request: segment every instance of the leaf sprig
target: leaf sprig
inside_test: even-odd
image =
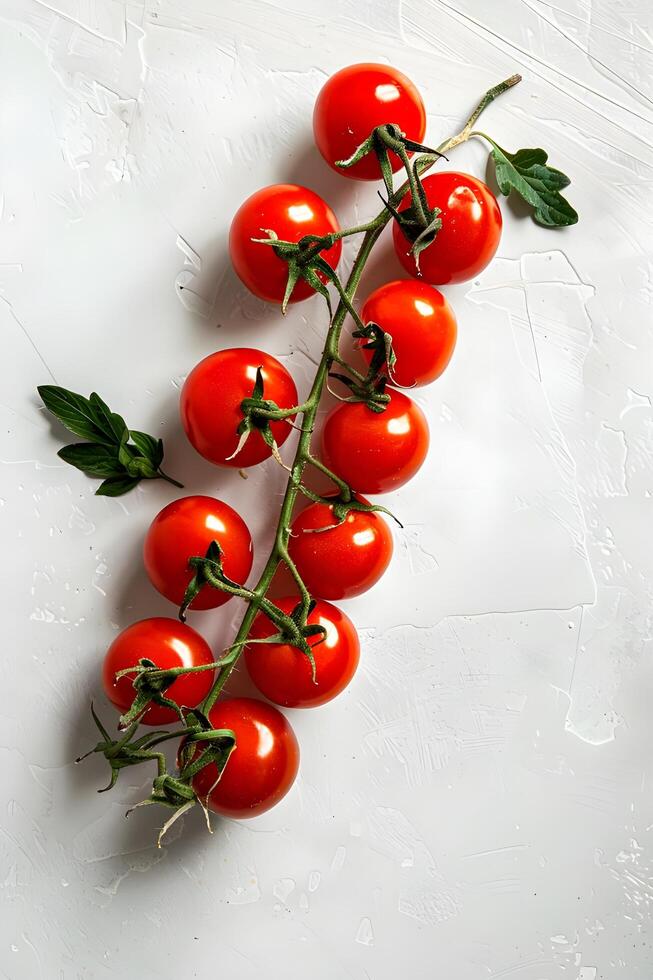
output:
[[[82,395],[56,385],[41,385],[37,390],[47,410],[75,435],[82,437],[86,442],[67,445],[57,452],[59,457],[91,477],[101,478],[102,482],[96,491],[96,495],[120,496],[132,489],[143,479],[163,479],[181,489],[183,485],[166,474],[161,469],[164,453],[162,440],[137,430],[129,430],[122,416],[112,411],[95,391],[87,398]]]
[[[570,179],[562,172],[548,165],[548,153],[542,148],[524,148],[512,153],[505,150],[487,135],[479,132],[475,134],[487,140],[492,147],[491,154],[495,167],[496,177],[501,193],[508,196],[513,189],[533,208],[533,220],[544,227],[562,227],[575,224],[578,220],[578,213],[559,192],[570,184]]]

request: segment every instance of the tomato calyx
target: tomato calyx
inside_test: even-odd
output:
[[[413,255],[418,273],[420,272],[419,265],[419,256],[435,239],[442,226],[441,209],[429,205],[425,190],[416,167],[408,170],[410,182],[411,203],[407,208],[399,210],[388,200],[382,199],[385,207],[390,213],[411,245],[408,253]]]
[[[273,229],[263,229],[268,237],[251,239],[256,243],[271,246],[279,258],[283,259],[288,264],[288,277],[285,291],[280,310],[285,314],[295,286],[300,279],[304,280],[310,287],[324,297],[331,311],[329,292],[318,274],[318,270],[331,279],[335,272],[321,256],[321,252],[329,250],[342,236],[336,232],[324,236],[306,235],[297,242],[281,241]]]
[[[372,411],[379,414],[385,410],[392,397],[385,391],[389,379],[385,372],[392,378],[392,371],[397,360],[392,347],[392,336],[386,333],[375,323],[363,324],[357,316],[358,328],[352,332],[352,337],[367,341],[359,346],[365,349],[369,349],[373,351],[366,375],[362,375],[349,369],[352,374],[346,375],[331,371],[329,377],[340,382],[352,393],[346,397],[335,395],[340,401],[352,403],[361,401]]]
[[[133,684],[136,694],[129,710],[121,715],[119,721],[119,730],[125,730],[135,721],[139,721],[152,703],[171,709],[177,713],[181,721],[185,721],[183,707],[173,700],[165,697],[165,691],[182,675],[216,669],[216,663],[187,667],[159,668],[150,658],[141,658],[135,666],[126,668],[116,673],[116,680],[135,673]]]
[[[397,123],[388,123],[376,127],[364,141],[360,144],[349,158],[335,161],[336,166],[343,169],[347,169],[360,162],[363,158],[372,153],[376,155],[384,182],[389,194],[393,194],[393,171],[389,156],[390,151],[394,152],[401,160],[405,168],[410,168],[408,153],[422,153],[438,157],[444,157],[443,153],[408,138]]]
[[[210,543],[204,556],[194,556],[188,559],[188,566],[194,570],[194,574],[185,591],[178,615],[181,622],[186,622],[186,613],[190,605],[207,585],[233,595],[237,595],[249,599],[252,593],[241,585],[230,579],[224,572],[222,559],[223,551],[218,541],[214,539]]]
[[[271,450],[273,456],[281,463],[277,442],[270,426],[271,421],[281,421],[292,417],[299,411],[299,406],[288,409],[281,409],[273,400],[264,398],[264,380],[260,365],[256,372],[256,378],[252,394],[241,402],[241,410],[243,414],[243,418],[236,430],[239,440],[235,450],[226,460],[234,459],[242,449],[253,431],[257,431]]]
[[[290,613],[285,613],[275,605],[273,609],[265,608],[265,612],[268,617],[277,628],[278,632],[265,638],[255,639],[249,639],[246,645],[259,644],[286,644],[294,647],[307,657],[311,666],[312,683],[317,684],[316,669],[313,648],[326,640],[327,629],[319,624],[309,624],[308,619],[318,603],[312,597],[307,603],[305,599],[300,600]],[[313,643],[307,642],[314,637],[320,637]]]
[[[302,533],[321,533],[338,527],[344,523],[350,512],[375,512],[382,513],[391,518],[402,529],[403,525],[395,515],[387,508],[382,505],[370,503],[354,496],[347,499],[342,495],[332,495],[327,497],[318,497],[315,501],[331,507],[335,519],[333,523],[320,527],[303,529]]]
[[[236,745],[236,735],[231,729],[214,729],[206,715],[199,709],[189,710],[182,719],[184,727],[176,731],[156,730],[134,739],[139,722],[136,718],[121,737],[112,739],[91,703],[91,714],[102,738],[92,749],[77,759],[78,763],[90,755],[96,753],[102,754],[109,764],[111,772],[109,784],[97,791],[103,793],[113,788],[122,769],[154,760],[158,774],[154,777],[150,796],[129,809],[125,815],[144,805],[161,804],[175,811],[173,817],[165,823],[158,836],[157,845],[161,847],[161,840],[174,821],[199,802],[209,820],[204,801],[199,798],[192,787],[192,780],[201,769],[212,763],[216,765],[218,783]],[[162,742],[180,737],[184,739],[179,755],[177,774],[167,772],[167,761],[163,752],[156,750]]]
[[[376,377],[386,370],[390,381],[394,382],[394,370],[397,359],[392,342],[392,335],[386,332],[376,323],[370,321],[351,333],[354,338],[361,341],[358,345],[358,350],[368,350],[373,351],[367,374]]]

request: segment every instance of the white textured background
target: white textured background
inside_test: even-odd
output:
[[[651,329],[653,19],[649,0],[330,0],[150,0],[0,0],[0,224],[2,644],[0,730],[0,973],[11,980],[178,977],[310,980],[650,980],[653,970],[653,736],[651,647],[653,348]],[[482,126],[509,148],[542,144],[573,181],[569,196],[582,215],[578,227],[556,233],[541,229],[503,203],[505,227],[498,258],[478,281],[447,290],[460,322],[459,346],[446,376],[418,397],[432,424],[432,452],[419,478],[388,501],[404,521],[392,572],[375,591],[346,606],[364,636],[362,666],[348,693],[330,707],[292,715],[303,749],[301,778],[283,805],[253,823],[218,823],[211,839],[194,813],[159,852],[152,845],[155,810],[122,814],[147,788],[133,770],[109,797],[94,794],[106,774],[99,759],[75,768],[70,760],[96,740],[87,713],[103,652],[116,630],[142,616],[173,611],[145,582],[139,552],[144,529],[174,489],[151,483],[120,501],[93,497],[94,483],[56,460],[59,435],[36,404],[35,385],[52,380],[87,394],[94,386],[133,426],[164,435],[169,469],[193,491],[214,493],[239,506],[264,556],[283,475],[272,461],[242,481],[196,458],[180,432],[176,409],[180,382],[196,361],[222,345],[257,344],[284,359],[304,391],[326,324],[319,300],[298,305],[286,319],[245,293],[225,260],[226,229],[238,202],[261,185],[278,180],[303,181],[326,196],[343,222],[376,212],[375,190],[329,173],[311,146],[310,118],[314,96],[330,71],[356,60],[389,60],[414,78],[428,105],[430,142],[451,133],[487,86],[518,70],[525,81],[488,111]],[[218,648],[227,641],[234,605],[192,620]],[[364,291],[399,272],[385,239],[385,255],[374,261]],[[485,150],[476,144],[456,151],[455,166],[484,175]]]

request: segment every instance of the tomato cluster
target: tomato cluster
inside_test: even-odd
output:
[[[289,530],[288,557],[314,601],[303,607],[308,653],[263,610],[254,619],[244,657],[252,681],[267,701],[248,698],[221,700],[211,706],[207,717],[213,728],[234,731],[237,745],[222,775],[213,761],[193,775],[192,786],[212,810],[234,817],[254,816],[277,802],[291,786],[298,768],[299,750],[292,727],[273,704],[288,708],[320,706],[339,694],[351,680],[359,662],[359,640],[353,623],[330,600],[348,599],[369,590],[381,577],[392,558],[392,538],[386,519],[361,495],[387,493],[412,478],[424,462],[430,441],[425,413],[400,388],[420,387],[436,380],[449,364],[456,342],[456,317],[436,285],[461,281],[477,274],[494,256],[501,232],[501,214],[492,192],[479,180],[466,174],[442,172],[423,180],[428,207],[439,209],[443,228],[420,255],[418,269],[405,228],[395,221],[393,247],[409,278],[389,282],[372,292],[362,305],[359,323],[384,339],[383,353],[359,330],[361,367],[374,375],[374,385],[332,409],[325,422],[321,443],[323,465],[333,471],[337,493],[317,499],[296,514]],[[247,468],[269,459],[292,433],[293,417],[301,412],[295,382],[284,365],[262,350],[235,348],[210,354],[190,371],[181,394],[180,411],[185,434],[198,453],[217,466]],[[242,204],[233,219],[228,243],[233,267],[245,286],[260,299],[276,303],[306,299],[328,281],[341,256],[340,228],[332,210],[314,191],[295,185],[281,184],[259,190]],[[364,180],[381,179],[380,159],[369,153],[345,170],[341,166],[377,127],[391,125],[414,144],[424,139],[426,116],[421,97],[409,79],[389,66],[363,63],[338,71],[319,93],[314,112],[315,143],[328,164],[346,176]],[[227,503],[207,496],[185,496],[164,507],[151,524],[144,541],[144,567],[154,587],[173,604],[180,605],[195,573],[189,559],[201,559],[216,541],[222,575],[231,583],[244,588],[252,566],[252,540],[245,522]],[[104,686],[109,699],[125,713],[135,697],[132,677],[123,673],[146,659],[158,668],[199,668],[181,675],[164,691],[169,704],[151,703],[140,720],[147,725],[174,723],[178,714],[169,702],[183,710],[201,707],[214,681],[213,656],[205,640],[190,627],[173,619],[154,618],[131,625],[114,640],[105,657]],[[229,592],[204,587],[192,602],[191,610],[213,609],[230,600]],[[296,593],[274,602],[277,610],[292,624],[304,597]],[[308,275],[301,264],[319,239],[322,264]],[[393,171],[403,166],[398,154],[387,156]],[[288,290],[290,262],[296,262],[296,279]],[[399,206],[399,215],[411,206],[409,194]]]

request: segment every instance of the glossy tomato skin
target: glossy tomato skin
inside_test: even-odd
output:
[[[292,524],[289,551],[311,595],[330,600],[350,598],[363,593],[372,587],[380,578],[389,564],[393,550],[392,536],[385,520],[378,513],[350,511],[342,524],[332,527],[336,522],[331,505],[314,502],[299,513]]]
[[[133,683],[136,674],[128,675],[116,680],[116,673],[129,667],[136,666],[141,658],[147,658],[161,668],[190,667],[213,663],[214,659],[209,645],[195,630],[175,619],[163,617],[154,617],[137,622],[126,628],[114,639],[105,656],[102,675],[104,690],[109,700],[124,714],[129,709],[136,695]],[[166,697],[174,701],[181,707],[195,708],[202,702],[208,693],[213,680],[214,671],[206,670],[194,674],[180,675],[164,693]],[[155,726],[173,723],[179,720],[179,715],[172,709],[151,703],[141,719],[142,723]]]
[[[363,403],[343,403],[334,408],[327,418],[322,435],[322,449],[325,462],[357,492],[375,494],[388,492],[402,486],[412,478],[424,462],[429,447],[429,428],[424,414],[414,402],[400,391],[392,391],[391,400],[382,413],[373,412]]]
[[[217,774],[215,764],[209,764],[193,778],[192,784],[198,796],[204,801],[209,793],[208,808],[224,816],[235,818],[247,818],[256,816],[268,810],[284,797],[294,782],[299,766],[299,747],[293,730],[286,718],[273,706],[254,698],[234,698],[220,701],[209,711],[209,719],[214,729],[232,729],[236,737],[236,746],[217,785],[212,789]]]
[[[357,633],[351,621],[341,610],[324,600],[318,599],[308,618],[307,623],[320,625],[326,629],[326,637],[316,636],[309,639],[316,666],[316,683],[313,682],[309,658],[294,646],[287,644],[255,644],[245,648],[246,663],[251,679],[260,691],[270,700],[285,707],[306,708],[324,704],[336,697],[348,684],[353,676],[359,662],[360,646]],[[259,614],[253,624],[250,636],[256,639],[272,636],[278,630],[263,612]],[[299,595],[275,600],[275,604],[286,613],[290,614],[300,601]]]
[[[231,459],[240,439],[237,429],[243,418],[241,406],[244,399],[251,397],[256,380],[257,368],[261,368],[264,385],[263,397],[276,403],[279,408],[287,409],[297,404],[297,391],[291,375],[279,361],[265,352],[250,348],[233,348],[214,353],[204,359],[191,371],[182,389],[180,407],[182,423],[189,441],[200,454],[217,465],[244,468],[257,464],[271,456],[271,450],[257,430],[252,430],[243,448]],[[278,446],[282,445],[292,431],[288,421],[271,422],[271,429]]]
[[[252,562],[252,543],[249,531],[243,520],[228,504],[208,496],[196,495],[181,498],[164,507],[154,519],[146,535],[144,545],[144,562],[148,577],[157,590],[173,603],[180,605],[193,572],[188,566],[188,559],[197,556],[204,556],[211,541],[216,540],[222,549],[223,568],[227,576],[238,583],[244,583],[250,573]],[[191,605],[191,610],[205,610],[222,605],[230,598],[228,594],[206,586]]]
[[[378,288],[365,301],[361,311],[363,323],[376,323],[385,332],[391,335],[396,360],[391,383],[403,387],[423,386],[435,380],[443,373],[453,354],[457,336],[457,324],[453,310],[441,292],[425,282],[409,279],[390,282]],[[372,358],[372,351],[361,349],[368,365]]]
[[[502,215],[495,196],[485,183],[471,175],[455,172],[442,172],[424,178],[423,183],[429,206],[441,208],[442,227],[433,242],[419,254],[421,276],[425,281],[436,285],[463,282],[479,274],[490,262],[497,250],[502,231]],[[413,255],[409,254],[410,244],[397,223],[393,223],[394,247],[401,264],[413,276],[419,276]],[[410,196],[406,195],[399,210],[405,209],[410,203]]]
[[[280,240],[296,243],[306,235],[322,236],[339,230],[338,222],[332,210],[320,196],[305,187],[292,184],[278,184],[258,190],[244,202],[234,216],[230,230],[229,247],[232,263],[237,274],[250,291],[263,300],[274,303],[282,303],[289,273],[287,262],[275,254],[273,247],[251,241],[268,237],[268,230],[274,231]],[[295,302],[310,297],[315,291],[303,280],[296,282],[290,301]],[[339,239],[332,247],[321,254],[334,269],[339,261],[342,246]]]
[[[417,142],[423,141],[426,125],[426,113],[421,96],[411,81],[396,69],[382,64],[364,63],[345,67],[330,77],[321,90],[315,104],[313,120],[314,135],[317,147],[328,164],[340,174],[362,180],[380,180],[382,175],[376,155],[371,153],[349,168],[344,169],[336,166],[335,161],[348,159],[378,125],[395,123],[407,137]],[[400,158],[391,152],[390,159],[393,172],[402,166]]]

